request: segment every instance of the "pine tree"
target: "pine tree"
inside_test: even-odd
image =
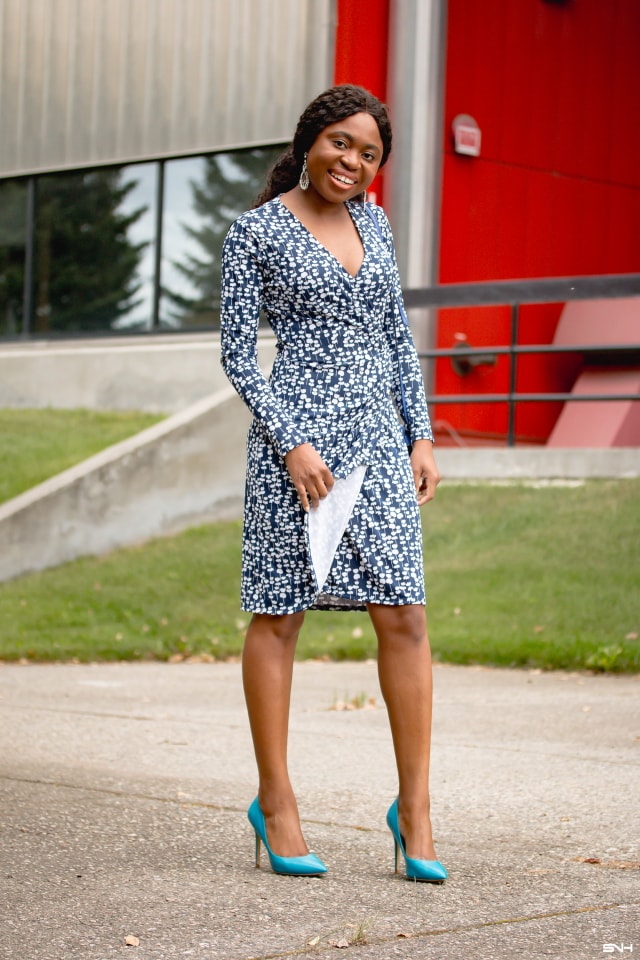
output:
[[[26,227],[26,188],[24,183],[9,180],[0,184],[0,333],[14,335],[20,332],[23,309],[25,245]]]
[[[173,265],[197,292],[197,296],[189,297],[163,287],[163,297],[173,305],[166,316],[178,325],[193,324],[219,325],[222,244],[230,224],[250,206],[261,189],[270,166],[282,151],[282,146],[239,151],[211,156],[204,159],[204,174],[201,182],[190,180],[193,197],[193,210],[199,221],[198,227],[182,222],[183,231],[201,247],[200,255],[186,254],[182,261],[174,261]]]
[[[109,329],[140,302],[135,296],[141,285],[136,277],[145,243],[133,244],[128,235],[129,229],[148,208],[141,207],[126,215],[121,209],[122,203],[136,184],[132,179],[123,183],[123,170],[107,169],[44,177],[39,179],[37,194],[35,295],[36,311],[34,327],[37,331],[96,330]]]

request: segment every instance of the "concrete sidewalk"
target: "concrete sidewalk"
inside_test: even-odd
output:
[[[413,884],[393,875],[393,843],[383,818],[396,789],[393,755],[374,664],[313,663],[296,665],[290,739],[291,765],[307,839],[331,869],[320,879],[285,878],[253,867],[253,839],[244,811],[255,794],[256,778],[237,664],[0,665],[0,811],[0,957],[4,960],[108,960],[123,956],[145,960],[194,960],[332,956],[338,948],[363,960],[554,958],[575,960],[640,953],[640,679],[437,666],[432,787],[434,824],[439,855],[451,874],[445,885]],[[338,710],[341,702],[370,698],[376,702],[368,709]]]

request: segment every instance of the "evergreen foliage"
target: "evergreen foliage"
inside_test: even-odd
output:
[[[39,178],[38,185],[36,230],[35,313],[33,327],[37,332],[73,330],[108,330],[139,303],[135,296],[141,285],[137,277],[138,268],[146,243],[133,244],[129,236],[129,229],[147,211],[145,206],[125,214],[122,209],[123,202],[136,185],[134,180],[123,181],[123,170],[105,169]]]
[[[163,287],[163,296],[172,306],[167,312],[167,318],[178,326],[197,324],[217,327],[219,323],[222,245],[231,223],[253,203],[263,184],[268,170],[281,151],[281,146],[217,154],[203,159],[203,179],[190,181],[193,198],[191,222],[183,222],[182,227],[187,237],[198,245],[199,253],[186,253],[182,259],[172,263],[179,273],[197,293],[191,296]]]
[[[26,211],[26,187],[24,183],[9,180],[0,184],[0,334],[14,335],[20,332],[23,306]]]

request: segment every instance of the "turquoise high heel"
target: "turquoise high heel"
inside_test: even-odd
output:
[[[389,809],[386,819],[387,824],[393,835],[395,843],[395,873],[398,873],[398,851],[400,850],[405,860],[406,874],[407,879],[418,881],[437,883],[442,883],[447,879],[448,875],[446,868],[438,861],[415,859],[407,856],[403,838],[400,832],[398,816],[398,800],[396,799]]]
[[[294,857],[281,857],[273,853],[269,845],[267,837],[265,819],[259,804],[257,796],[250,806],[248,812],[248,818],[255,832],[256,842],[256,867],[260,867],[260,846],[262,842],[266,848],[272,870],[277,874],[295,876],[319,876],[327,872],[327,867],[313,852],[304,856]]]

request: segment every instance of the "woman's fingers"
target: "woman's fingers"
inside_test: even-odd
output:
[[[431,441],[424,439],[415,442],[411,456],[411,462],[418,502],[420,506],[432,500],[435,495],[436,489],[441,477],[433,455],[433,447]]]
[[[320,500],[326,496],[330,489],[325,482],[317,482],[309,479],[305,482],[299,482],[294,484],[302,505],[306,511],[311,507],[317,507]]]
[[[420,506],[432,500],[435,495],[437,485],[440,479],[439,475],[437,478],[432,475],[428,475],[420,478],[417,490],[418,502]]]
[[[312,507],[317,507],[320,500],[327,496],[332,487],[334,482],[333,477],[324,464],[319,474],[312,474],[306,480],[304,485],[308,495],[308,501]]]
[[[328,492],[332,489],[334,482],[333,476],[320,456],[311,444],[305,443],[288,452],[285,457],[285,462],[303,507],[307,512],[310,507],[317,507],[320,500],[327,496]]]

